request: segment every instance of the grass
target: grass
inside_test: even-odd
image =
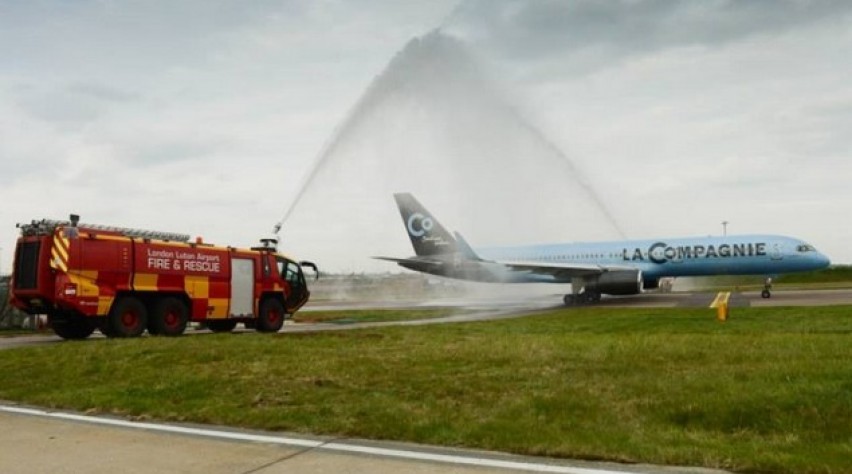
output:
[[[774,279],[773,286],[777,289],[821,289],[844,288],[852,287],[852,265],[834,265],[828,268],[808,272],[784,274]],[[694,287],[707,289],[730,288],[736,287],[741,290],[758,290],[763,288],[762,278],[753,276],[712,276],[710,277],[690,277]]]
[[[332,322],[337,323],[354,322],[380,322],[439,318],[459,314],[462,310],[455,308],[442,308],[436,309],[408,310],[410,309],[377,309],[353,310],[303,311],[297,312],[294,316],[294,321],[304,323]]]
[[[786,283],[806,283],[810,284],[821,283],[848,283],[852,282],[852,265],[835,265],[828,268],[809,272],[788,274],[779,277],[779,281]]]
[[[412,328],[400,327],[314,334],[221,334],[173,339],[93,340],[7,350],[0,356],[0,398],[32,404],[136,417],[492,449],[527,454],[723,468],[746,472],[833,473],[852,472],[852,307],[734,309],[728,322],[720,325],[707,309],[566,309],[521,319]]]

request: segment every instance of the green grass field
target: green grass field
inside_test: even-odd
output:
[[[785,274],[780,276],[774,280],[773,285],[776,289],[818,289],[847,288],[852,287],[852,265],[835,265],[828,268],[809,272]],[[760,290],[763,286],[762,278],[751,276],[712,276],[710,277],[693,277],[685,279],[691,283],[691,288],[710,289]]]
[[[199,422],[266,429],[471,447],[538,455],[714,467],[747,472],[852,473],[852,306],[815,308],[734,309],[728,323],[718,323],[711,309],[569,309],[513,320],[420,327],[397,327],[314,334],[221,334],[168,339],[92,340],[0,351],[0,398],[44,406],[152,419]]]

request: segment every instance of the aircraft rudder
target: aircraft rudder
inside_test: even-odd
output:
[[[453,253],[456,249],[456,243],[453,237],[421,203],[411,193],[395,193],[394,196],[405,227],[417,255],[426,256]]]

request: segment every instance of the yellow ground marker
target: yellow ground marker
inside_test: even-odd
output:
[[[726,321],[728,317],[729,313],[729,305],[728,307],[731,292],[719,292],[713,302],[711,303],[710,308],[717,308],[717,319],[722,322]]]

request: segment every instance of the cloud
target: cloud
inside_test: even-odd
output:
[[[573,58],[579,68],[593,70],[617,60],[637,54],[646,54],[672,47],[716,47],[750,37],[778,33],[817,22],[831,21],[852,11],[852,3],[834,0],[809,1],[793,0],[777,0],[684,2],[675,0],[621,0],[613,1],[581,0],[566,2],[555,0],[474,0],[461,3],[444,25],[448,30],[507,60],[526,62],[543,60],[553,56]]]
[[[139,95],[116,88],[96,83],[77,82],[55,87],[41,87],[33,86],[17,88],[16,102],[22,113],[29,115],[33,118],[52,123],[59,127],[77,129],[101,117],[112,107],[119,103],[138,100]]]
[[[631,237],[713,232],[722,219],[733,221],[732,230],[776,231],[808,237],[842,261],[851,261],[849,227],[837,229],[852,208],[848,131],[852,125],[852,64],[848,60],[851,3],[826,1],[486,1],[397,2],[348,0],[232,2],[228,1],[134,2],[37,0],[30,2],[0,2],[0,190],[0,244],[8,256],[15,236],[14,222],[40,217],[61,218],[76,211],[92,222],[195,233],[222,244],[250,245],[279,219],[314,159],[376,76],[411,39],[437,27],[461,40],[485,63],[482,73],[502,80],[490,92],[505,100],[529,127],[578,164]],[[410,130],[400,120],[377,121],[375,128],[400,140],[426,144],[418,151],[424,159],[441,149],[427,130]],[[542,214],[522,213],[555,229],[571,222],[545,219],[548,212],[571,212],[573,204],[543,197]],[[332,252],[317,251],[316,260],[326,268],[362,268],[369,256],[350,254],[342,265]],[[376,245],[404,241],[389,194],[381,203],[389,209],[388,231]],[[375,155],[364,151],[350,167],[363,173]],[[477,226],[475,212],[453,223],[460,231]],[[316,238],[317,249],[343,249],[340,241]],[[483,236],[482,242],[502,244],[503,231]],[[450,99],[472,108],[477,104],[460,94]],[[531,177],[514,192],[530,188]]]
[[[38,0],[31,2],[0,2],[0,135],[0,246],[7,255],[15,244],[15,222],[44,217],[61,218],[75,211],[91,222],[197,233],[221,244],[251,245],[281,217],[288,197],[339,120],[397,48],[415,35],[434,26],[457,0],[412,4],[328,0],[320,2],[283,1],[235,2],[228,1],[136,2]],[[11,258],[3,258],[1,272],[9,271]]]

